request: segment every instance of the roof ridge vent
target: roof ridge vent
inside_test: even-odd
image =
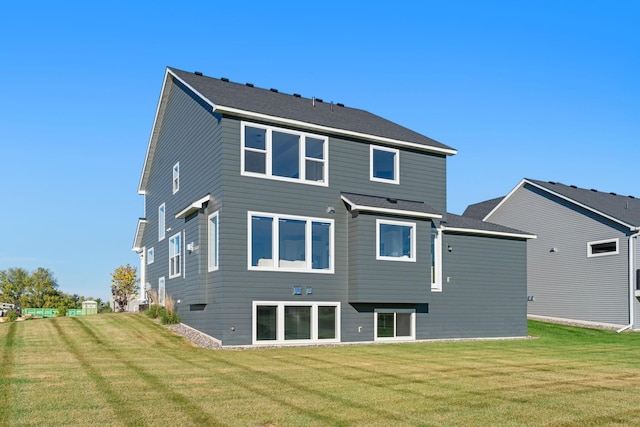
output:
[[[635,197],[631,195],[629,195],[628,198],[635,199]]]
[[[547,182],[553,185],[556,185],[557,183],[553,181],[549,181]]]
[[[614,192],[610,192],[609,194],[616,196],[618,195]]]
[[[278,89],[272,88],[271,87],[270,91],[276,93],[278,93]]]
[[[253,89],[254,85],[255,84],[249,83],[244,84],[248,87],[252,87]]]
[[[223,77],[222,76],[221,81],[225,82],[229,82],[229,79],[225,77]]]
[[[299,98],[301,98],[301,95],[297,93],[294,93],[293,96]]]
[[[396,204],[398,200],[394,198],[388,197],[386,199],[389,203]]]
[[[316,101],[320,103],[323,103],[323,100],[319,98],[315,98]]]
[[[578,187],[574,185],[570,185],[571,188],[577,189]]]
[[[346,106],[342,103],[336,103],[337,106],[341,107],[345,107]]]
[[[592,189],[594,188],[590,189],[590,191],[594,192],[598,192],[598,190],[596,189]]]
[[[194,71],[194,74],[199,76],[203,76],[203,73],[199,71]]]

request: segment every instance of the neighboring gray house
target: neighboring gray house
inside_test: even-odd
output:
[[[166,293],[175,299],[182,322],[217,339],[223,346],[385,341],[480,337],[526,337],[526,239],[534,236],[513,229],[446,213],[446,160],[456,150],[373,114],[335,103],[262,89],[170,68],[166,72],[138,191],[144,195],[145,217],[139,220],[133,249],[141,255],[141,290],[158,289],[162,303]]]
[[[528,179],[523,179],[507,196],[469,206],[463,215],[533,232],[539,237],[528,242],[528,295],[536,299],[528,304],[529,315],[617,326],[621,328],[640,328],[638,278],[640,263],[637,243],[640,230],[640,200],[633,197],[581,188],[572,185]]]

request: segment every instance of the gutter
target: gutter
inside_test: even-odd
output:
[[[634,313],[635,294],[634,277],[634,239],[640,236],[640,228],[636,227],[634,231],[636,233],[629,236],[629,267],[628,271],[629,277],[629,324],[618,330],[615,332],[619,333],[632,328],[633,327],[635,318]]]

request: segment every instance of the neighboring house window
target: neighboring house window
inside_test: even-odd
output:
[[[261,302],[255,301],[253,305],[253,342],[257,344],[325,342],[340,342],[340,303],[336,302]]]
[[[326,186],[328,182],[327,170],[328,144],[328,138],[318,135],[243,122],[241,126],[242,153],[241,166],[243,175],[265,177],[274,179]]]
[[[164,239],[165,237],[165,230],[166,232],[165,223],[165,205],[164,203],[158,207],[158,240],[160,241]]]
[[[218,257],[219,249],[218,251],[219,243],[218,231],[219,217],[217,210],[216,212],[208,216],[208,271],[214,271],[218,269]]]
[[[334,249],[333,220],[253,212],[248,212],[248,269],[253,270],[299,271],[328,273],[333,273],[334,265]]]
[[[434,226],[432,226],[431,231],[431,291],[442,291],[442,238],[441,231]]]
[[[177,233],[169,239],[169,277],[172,278],[179,276],[181,273],[181,255],[182,251],[181,242],[181,233]]]
[[[587,257],[594,257],[610,255],[614,255],[619,253],[619,239],[615,239],[603,240],[599,241],[587,242]]]
[[[398,149],[395,149],[371,145],[370,148],[370,180],[375,181],[399,184],[399,161],[400,153]]]
[[[165,277],[160,277],[158,281],[158,299],[157,303],[161,306],[165,306]]]
[[[416,230],[416,223],[376,219],[376,241],[377,247],[376,258],[379,260],[402,261],[415,262],[416,258],[415,254],[416,250],[416,244],[415,240]]]
[[[172,184],[173,194],[174,194],[179,191],[179,186],[180,182],[179,178],[180,174],[179,167],[179,162],[174,165],[173,170],[173,175]]]
[[[152,264],[154,261],[154,248],[152,247],[147,250],[147,264]]]
[[[406,310],[382,309],[376,309],[374,319],[375,340],[402,340],[415,339],[415,310],[408,309]]]

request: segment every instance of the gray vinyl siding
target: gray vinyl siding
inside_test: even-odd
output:
[[[443,238],[443,257],[442,292],[432,292],[429,305],[429,313],[420,338],[462,338],[485,337],[523,337],[527,335],[526,314],[526,276],[527,252],[526,241],[493,237],[444,233]]]
[[[537,235],[537,239],[530,240],[528,244],[528,294],[535,297],[535,301],[528,303],[528,314],[622,325],[628,324],[628,238],[621,227],[592,213],[526,184],[510,196],[506,203],[491,216],[488,221],[528,231]],[[587,242],[619,238],[619,254],[587,258]],[[558,251],[552,252],[553,247]]]

